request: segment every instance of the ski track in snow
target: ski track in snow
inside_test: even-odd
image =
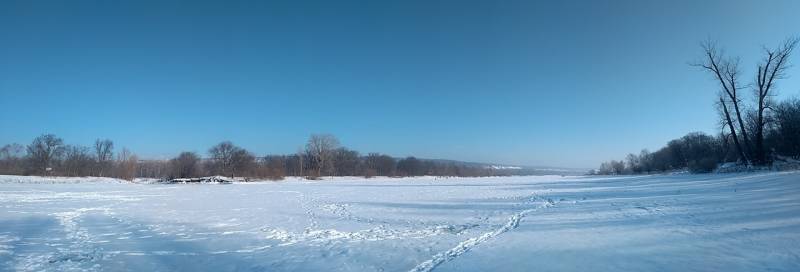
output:
[[[550,199],[547,199],[536,207],[513,214],[508,220],[506,224],[493,231],[485,233],[480,236],[471,238],[461,242],[454,247],[446,251],[436,254],[432,258],[421,263],[409,271],[412,272],[427,272],[432,271],[441,264],[454,259],[469,251],[476,246],[485,242],[497,236],[517,228],[522,219],[527,215],[541,209],[551,207],[555,205],[555,202]]]

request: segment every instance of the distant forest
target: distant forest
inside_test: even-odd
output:
[[[712,172],[722,165],[740,170],[773,168],[780,169],[782,165],[791,165],[795,168],[800,157],[800,100],[793,98],[781,102],[775,98],[779,81],[787,77],[786,70],[790,66],[789,59],[798,44],[798,38],[789,38],[775,48],[763,48],[763,57],[757,65],[755,74],[743,80],[739,58],[727,56],[715,43],[710,41],[702,44],[703,59],[692,65],[709,74],[719,87],[715,105],[719,114],[721,132],[714,137],[697,131],[680,138],[670,141],[666,146],[654,152],[643,150],[638,154],[630,154],[623,160],[613,160],[602,164],[593,174],[632,174],[665,172],[685,169],[695,173]]]
[[[206,154],[199,154],[192,152],[183,152],[169,160],[140,160],[130,151],[124,148],[115,154],[113,141],[106,139],[97,139],[92,147],[73,145],[66,145],[62,139],[52,134],[45,134],[36,138],[28,145],[8,144],[0,148],[0,174],[13,175],[84,176],[112,177],[130,180],[137,177],[167,179],[214,176],[237,177],[278,180],[288,176],[297,176],[315,179],[324,176],[391,176],[400,177],[429,175],[434,176],[451,176],[468,177],[531,174],[522,169],[498,169],[479,164],[450,161],[420,159],[413,157],[398,159],[384,154],[374,153],[363,155],[356,151],[340,146],[338,139],[330,134],[319,134],[311,135],[304,148],[295,154],[281,155],[256,156],[251,152],[228,141],[222,142],[210,148]]]

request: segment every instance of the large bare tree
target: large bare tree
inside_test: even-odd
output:
[[[764,48],[764,57],[759,65],[756,77],[755,90],[757,105],[755,135],[755,157],[754,159],[756,163],[762,164],[767,162],[764,146],[765,111],[771,108],[772,101],[771,97],[775,95],[774,87],[775,89],[776,80],[784,78],[786,69],[789,67],[787,60],[798,43],[798,38],[789,38],[776,48]]]
[[[233,178],[237,173],[241,176],[247,176],[252,174],[252,169],[256,164],[256,160],[255,156],[248,151],[242,148],[238,148],[233,154],[232,160],[231,177]]]
[[[739,155],[740,159],[746,163],[750,164],[749,153],[750,141],[748,135],[742,116],[742,102],[739,96],[740,91],[739,79],[740,75],[739,64],[739,60],[732,58],[726,58],[721,50],[717,48],[716,44],[710,40],[702,44],[704,52],[703,60],[694,65],[703,68],[711,73],[718,82],[721,88],[718,98],[718,103],[724,122],[730,130],[730,133]],[[733,114],[735,114],[735,122],[734,119]],[[733,108],[732,112],[729,107]]]
[[[111,140],[107,139],[104,140],[96,139],[95,144],[95,154],[97,161],[97,176],[103,176],[107,175],[110,168],[113,157],[113,143]]]
[[[44,134],[34,139],[32,143],[27,146],[28,157],[31,161],[32,166],[36,172],[47,173],[53,165],[54,160],[58,159],[65,152],[65,147],[62,139],[52,134]]]
[[[208,152],[212,161],[212,170],[215,174],[219,174],[225,176],[232,175],[233,160],[234,154],[239,148],[235,146],[232,142],[228,141],[224,141],[212,147]]]
[[[306,146],[306,151],[314,161],[316,168],[316,177],[320,177],[323,173],[323,169],[328,169],[332,161],[334,150],[338,148],[339,142],[335,136],[328,134],[312,134],[309,139]]]
[[[237,173],[241,174],[246,171],[250,167],[254,165],[255,161],[255,157],[246,150],[235,145],[229,141],[225,141],[216,145],[209,150],[209,154],[212,160],[213,165],[216,172],[224,176],[230,176],[231,178],[235,177]]]

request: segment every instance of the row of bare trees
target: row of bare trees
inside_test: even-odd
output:
[[[194,153],[186,152],[169,161],[169,167],[161,167],[169,172],[167,176],[176,178],[214,175],[276,179],[280,179],[286,176],[299,176],[316,179],[322,176],[415,176],[426,175],[449,176],[483,176],[492,174],[482,167],[458,165],[454,163],[445,163],[428,160],[421,160],[414,157],[410,157],[399,160],[385,154],[370,153],[363,157],[359,152],[341,146],[337,138],[329,134],[315,134],[310,136],[304,148],[292,155],[271,155],[257,158],[250,152],[227,141],[209,148],[207,160]],[[157,174],[150,177],[160,176]]]
[[[425,175],[438,176],[485,176],[495,174],[485,168],[477,166],[469,166],[452,162],[444,162],[418,159],[412,156],[400,159],[396,159],[388,155],[377,153],[372,153],[362,156],[356,151],[341,147],[338,140],[334,136],[327,134],[316,134],[311,136],[306,146],[305,152],[299,152],[295,155],[287,158],[287,162],[297,161],[297,164],[287,163],[287,172],[314,178],[322,176],[421,176]]]
[[[726,56],[723,50],[713,42],[702,43],[703,59],[694,65],[711,74],[719,86],[716,104],[720,116],[721,132],[716,137],[698,133],[691,133],[679,139],[672,140],[664,147],[653,153],[644,150],[639,154],[629,154],[625,160],[614,160],[600,164],[600,168],[592,172],[599,174],[624,174],[661,172],[682,169],[686,169],[692,172],[711,172],[721,163],[734,162],[746,167],[768,167],[777,160],[800,159],[800,101],[796,98],[780,101],[776,99],[778,81],[787,78],[786,70],[790,67],[789,59],[800,40],[796,38],[789,38],[774,48],[764,48],[762,60],[756,65],[756,72],[751,82],[743,81],[739,58]],[[751,95],[747,96],[746,90],[750,90]]]
[[[29,145],[25,146],[18,144],[8,144],[0,148],[0,174],[29,175],[87,176],[96,176],[115,177],[127,179],[135,178],[136,165],[138,161],[137,157],[126,149],[120,150],[115,160],[113,150],[114,146],[112,141],[107,139],[95,141],[94,148],[78,145],[66,145],[62,139],[52,134],[44,134],[34,139]]]
[[[3,146],[0,150],[0,174],[27,175],[94,176],[116,177],[130,179],[135,177],[154,178],[185,178],[209,176],[243,177],[250,178],[281,179],[285,176],[300,176],[314,179],[324,176],[416,176],[425,175],[448,176],[484,176],[498,174],[478,166],[471,166],[457,163],[418,159],[414,157],[399,159],[380,153],[371,153],[363,155],[356,151],[341,146],[337,138],[329,134],[315,134],[310,136],[304,148],[295,154],[285,155],[271,155],[259,157],[229,141],[224,141],[210,148],[205,157],[194,152],[183,152],[171,160],[140,160],[125,148],[114,157],[114,143],[107,139],[97,139],[93,148],[74,145],[65,145],[62,139],[49,133],[35,138],[29,146],[14,144]]]

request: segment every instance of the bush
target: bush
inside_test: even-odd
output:
[[[713,157],[706,157],[695,160],[688,161],[688,168],[691,173],[708,173],[714,171],[717,167],[717,160]]]

